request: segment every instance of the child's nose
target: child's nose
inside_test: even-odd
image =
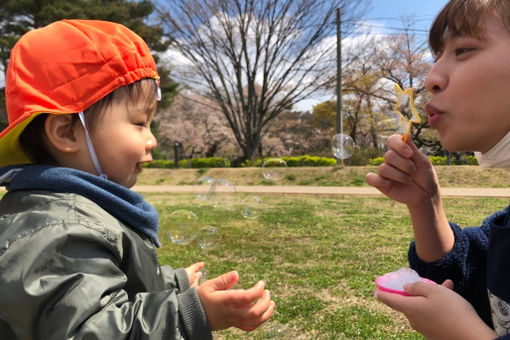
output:
[[[157,141],[153,134],[151,133],[149,138],[146,143],[146,149],[149,151],[153,150],[157,145]]]

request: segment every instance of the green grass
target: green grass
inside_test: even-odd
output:
[[[144,185],[193,185],[198,178],[206,175],[216,179],[224,178],[236,185],[304,185],[327,186],[367,186],[364,179],[367,172],[376,172],[378,167],[370,166],[360,166],[338,167],[295,167],[286,169],[283,180],[276,182],[267,180],[263,177],[261,168],[222,168],[200,169],[146,169],[140,174],[137,184]],[[486,169],[476,166],[435,166],[441,187],[480,187],[484,188],[499,187],[510,187],[510,173],[503,169]]]
[[[268,323],[251,333],[231,329],[217,332],[214,339],[424,339],[409,327],[406,318],[373,299],[374,277],[407,265],[407,249],[412,237],[409,218],[405,207],[386,198],[376,197],[273,195],[263,195],[260,204],[250,207],[259,214],[256,219],[246,219],[242,215],[242,194],[217,207],[211,204],[193,203],[191,195],[177,194],[144,194],[148,201],[154,204],[160,214],[161,224],[160,238],[162,243],[159,253],[161,263],[181,267],[205,259],[210,278],[230,270],[237,270],[241,277],[238,287],[247,289],[261,279],[265,280],[278,309]],[[202,223],[213,226],[219,230],[222,239],[205,254],[195,242],[182,247],[171,243],[165,234],[172,230],[167,221],[169,213],[177,209],[190,209],[196,213]],[[443,199],[450,220],[467,226],[480,224],[484,217],[508,204],[507,199],[457,199]]]

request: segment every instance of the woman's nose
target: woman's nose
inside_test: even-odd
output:
[[[448,78],[445,72],[444,64],[439,58],[432,67],[429,72],[425,81],[425,86],[428,91],[433,94],[443,91],[447,87],[448,83]]]

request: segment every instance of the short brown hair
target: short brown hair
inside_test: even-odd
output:
[[[484,31],[483,30],[486,19],[492,15],[501,18],[507,27],[510,22],[510,1],[506,0],[450,0],[436,17],[432,25],[429,36],[429,45],[432,53],[436,56],[441,55],[443,51],[445,35],[449,33],[455,36],[473,36],[479,38],[483,38]]]

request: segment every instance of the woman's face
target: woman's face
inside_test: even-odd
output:
[[[468,36],[446,36],[443,52],[434,64],[427,77],[426,88],[432,95],[426,108],[428,113],[430,126],[438,131],[441,142],[446,149],[452,151],[474,151],[487,152],[502,138],[510,131],[510,34],[500,18],[494,17],[488,17],[483,40]]]

